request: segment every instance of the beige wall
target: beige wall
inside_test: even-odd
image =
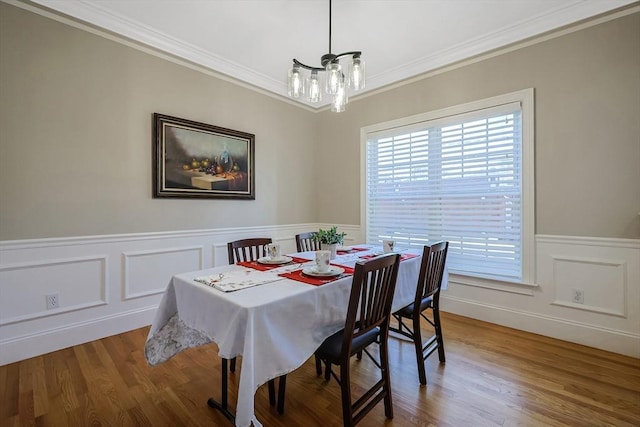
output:
[[[437,75],[376,95],[352,100],[345,113],[313,113],[200,72],[0,2],[0,240],[320,222],[342,224],[360,224],[360,127],[531,87],[536,92],[536,234],[640,238],[640,17],[638,13]],[[256,201],[156,199],[151,198],[151,113],[158,112],[256,134]]]
[[[315,201],[311,193],[314,163],[300,160],[312,158],[317,115],[273,98],[55,21],[0,2],[0,240],[75,236],[247,226],[308,223],[316,220]],[[161,199],[152,199],[152,115],[155,111],[174,116],[256,134],[256,201]]]
[[[360,159],[359,131],[361,127],[531,87],[535,89],[536,115],[536,234],[631,238],[640,238],[640,13],[631,15],[437,75],[385,92],[350,102],[345,113],[338,115],[327,112],[321,115],[320,145],[324,147],[319,159],[328,171],[340,171],[340,180],[329,173],[319,175],[316,191],[325,196],[319,206],[319,217],[325,223],[360,223],[359,187]]]
[[[441,300],[442,310],[511,327],[639,357],[640,341],[640,248],[637,242],[615,237],[640,238],[640,13],[456,69],[352,102],[345,113],[314,113],[133,48],[0,2],[0,313],[11,312],[14,317],[1,319],[0,365],[150,324],[171,275],[227,263],[225,242],[257,233],[270,236],[292,250],[294,233],[306,230],[310,224],[340,224],[354,244],[360,235],[360,128],[369,125],[531,87],[536,91],[537,228],[535,288],[490,281],[468,283],[453,275]],[[151,198],[152,112],[158,112],[256,134],[256,201],[160,199]],[[60,293],[61,311],[46,311],[43,297],[54,290]],[[585,304],[573,304],[571,290],[584,289]],[[38,241],[11,242],[40,237]]]

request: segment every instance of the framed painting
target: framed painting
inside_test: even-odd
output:
[[[235,199],[255,199],[254,154],[255,135],[243,132],[156,113],[153,116],[154,126],[153,145],[154,149],[153,170],[153,198],[171,197],[176,198],[212,198]]]

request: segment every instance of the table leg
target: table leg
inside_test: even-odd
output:
[[[208,398],[207,404],[211,407],[218,410],[228,419],[235,425],[235,415],[228,410],[228,403],[227,399],[228,395],[228,361],[226,358],[222,358],[222,366],[221,370],[222,380],[222,394],[221,403],[212,398]]]

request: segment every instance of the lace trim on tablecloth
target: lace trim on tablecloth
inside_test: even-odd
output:
[[[151,337],[147,341],[145,345],[145,356],[149,365],[154,366],[165,362],[177,354],[189,348],[200,346],[214,341],[201,332],[188,326],[176,314],[168,320],[166,324]]]

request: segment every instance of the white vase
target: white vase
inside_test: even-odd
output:
[[[337,254],[337,250],[338,244],[330,244],[322,243],[321,245],[321,249],[324,250],[329,250],[331,253],[330,258],[331,260],[335,259]]]

